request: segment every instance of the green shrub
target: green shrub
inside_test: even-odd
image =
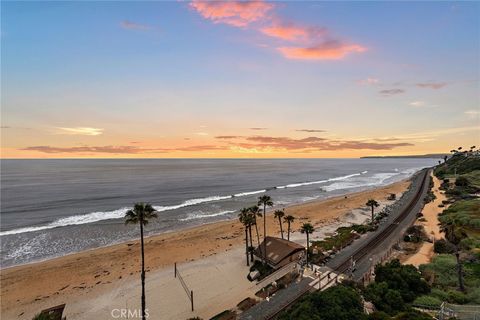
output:
[[[471,290],[467,293],[467,300],[470,302],[468,303],[476,304],[480,304],[480,287],[478,287]]]
[[[440,239],[440,240],[435,241],[434,246],[434,252],[440,254],[450,254],[454,252],[455,251],[455,247],[450,243],[444,239]]]
[[[388,314],[382,311],[376,311],[372,313],[371,313],[368,318],[370,320],[390,320],[391,318]]]
[[[361,320],[368,319],[363,312],[363,305],[362,300],[359,294],[355,289],[339,285],[320,292],[311,293],[305,296],[296,303],[288,310],[280,315],[278,319],[285,320],[349,320],[354,319]]]
[[[448,302],[453,303],[460,304],[464,304],[468,302],[468,298],[467,297],[465,294],[455,290],[450,290],[446,293],[448,293]]]
[[[379,310],[387,313],[392,315],[404,310],[405,304],[399,291],[394,290],[390,289],[386,282],[378,282],[377,281],[372,283],[365,288],[364,293],[364,297],[367,301],[371,301],[375,306]]]
[[[448,254],[441,254],[434,257],[431,263],[422,265],[420,266],[420,270],[424,278],[431,281],[433,285],[441,289],[443,288],[454,287],[457,285],[456,263],[455,256]]]
[[[430,289],[428,285],[421,277],[421,275],[415,267],[411,265],[403,265],[396,259],[382,265],[375,266],[376,282],[386,282],[389,288],[399,291],[402,297],[405,302],[412,302],[417,296],[429,293]]]
[[[448,294],[446,291],[436,288],[432,288],[431,291],[430,296],[434,297],[441,301],[447,301],[448,299]]]
[[[418,306],[422,306],[426,307],[431,308],[439,307],[441,305],[442,301],[437,298],[430,295],[424,295],[426,296],[421,296],[416,298],[413,303],[413,305]]]
[[[455,184],[457,186],[466,187],[470,185],[469,182],[469,181],[465,176],[461,176],[456,179]]]
[[[394,318],[392,319],[397,320],[432,320],[433,318],[427,314],[416,310],[409,310],[409,311],[401,313]]]

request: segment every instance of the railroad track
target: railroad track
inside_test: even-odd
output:
[[[388,239],[388,238],[405,219],[408,218],[412,211],[421,199],[430,170],[426,169],[420,174],[423,175],[420,186],[413,197],[409,202],[387,227],[386,227],[372,238],[367,241],[352,254],[344,258],[344,260],[338,265],[332,269],[336,274],[336,276],[332,277],[323,287],[327,286],[333,282],[341,274],[346,272],[350,267],[351,261],[352,259],[358,262],[362,260],[370,252],[376,248],[381,244]],[[309,286],[298,290],[291,298],[287,300],[278,308],[268,310],[268,311],[261,316],[262,319],[273,319],[283,310],[287,308],[313,288]],[[320,283],[329,275],[325,275],[319,281]],[[251,319],[247,318],[241,317],[241,319]]]
[[[427,181],[429,170],[424,170],[421,184],[412,200],[409,203],[391,223],[374,237],[368,241],[356,251],[351,255],[347,257],[342,263],[332,270],[338,274],[346,272],[350,268],[351,264],[351,259],[358,262],[374,249],[378,247],[378,245],[385,241],[395,230],[409,215],[413,209],[414,209],[421,197]],[[320,281],[326,277],[324,276]],[[335,280],[333,277],[331,281]],[[329,284],[330,282],[326,283]]]

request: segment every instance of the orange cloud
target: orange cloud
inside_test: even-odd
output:
[[[231,141],[230,144],[233,149],[240,148],[247,149],[264,150],[277,151],[281,150],[294,151],[300,151],[308,153],[312,152],[323,151],[354,150],[364,150],[368,149],[373,150],[390,150],[398,147],[413,146],[413,144],[405,142],[393,142],[396,140],[390,139],[383,141],[349,140],[331,140],[313,136],[300,139],[296,139],[288,137],[254,136],[239,137],[241,136],[219,136],[218,139],[223,139],[225,138],[238,140],[236,141]]]
[[[281,47],[277,49],[283,54],[283,56],[289,59],[314,60],[336,60],[344,58],[347,54],[357,52],[359,53],[367,50],[366,48],[359,45],[353,44],[345,44],[339,41],[335,40],[329,40],[313,46],[309,47]]]
[[[206,145],[199,145],[170,148],[142,148],[134,146],[110,146],[94,146],[64,147],[42,146],[32,146],[21,149],[23,151],[33,151],[51,154],[73,153],[76,154],[132,154],[155,153],[166,153],[179,151],[184,152],[197,152],[221,150],[227,150],[230,148],[226,146]]]
[[[30,146],[19,150],[28,151],[35,151],[45,153],[77,153],[75,154],[88,153],[90,154],[95,153],[118,154],[135,154],[154,151],[151,149],[144,149],[133,146],[92,146],[70,147],[63,147],[41,146]]]
[[[190,7],[194,9],[198,12],[205,18],[211,20],[215,23],[223,23],[239,27],[244,27],[253,22],[258,21],[266,17],[269,11],[273,9],[275,5],[261,1],[203,1],[195,0],[190,3]]]

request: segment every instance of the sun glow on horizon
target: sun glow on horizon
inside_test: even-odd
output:
[[[2,2],[2,158],[327,158],[440,153],[448,152],[453,145],[480,145],[479,51],[478,3],[458,3],[453,11],[449,3],[390,3],[380,6],[375,3],[313,3],[248,1],[208,2],[195,0],[185,3],[127,3],[107,5],[93,2],[50,3]],[[439,27],[438,20],[447,21]],[[406,15],[411,23],[405,24]]]

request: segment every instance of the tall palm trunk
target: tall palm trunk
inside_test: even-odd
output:
[[[373,225],[374,222],[374,207],[372,204],[371,209],[371,221]]]
[[[465,291],[465,289],[463,279],[463,272],[461,263],[460,258],[460,254],[458,248],[456,248],[455,257],[456,255],[457,268],[458,276],[459,290],[463,292]]]
[[[252,231],[252,227],[250,224],[249,227],[249,232],[250,244],[250,248],[254,249],[253,248]],[[250,250],[250,255],[251,261],[252,263],[254,259],[253,250]]]
[[[248,247],[248,226],[245,226],[245,238],[246,254],[246,261],[248,267],[249,265],[249,257],[248,250],[249,252]]]
[[[145,300],[145,271],[144,250],[144,241],[143,220],[143,216],[140,220],[140,224],[141,244],[141,280],[142,290],[141,301],[142,315],[141,313],[142,320],[146,319],[145,318],[146,303]]]
[[[284,239],[283,230],[281,218],[279,215],[278,220],[280,225],[281,237],[283,239]]]
[[[258,226],[256,216],[255,218],[255,225],[257,240],[257,245],[259,248],[260,244],[260,241],[258,229]]]
[[[286,222],[288,223],[288,227],[287,238],[289,242],[290,230],[291,232],[291,226],[290,221]]]
[[[263,236],[264,250],[263,249],[264,255],[264,263],[266,263],[267,256],[267,252],[266,237],[266,204],[265,202],[263,206],[264,208],[263,212],[264,222],[264,232]]]
[[[307,248],[306,259],[307,265],[308,267],[309,255],[309,234],[307,231],[306,235],[307,239]]]

